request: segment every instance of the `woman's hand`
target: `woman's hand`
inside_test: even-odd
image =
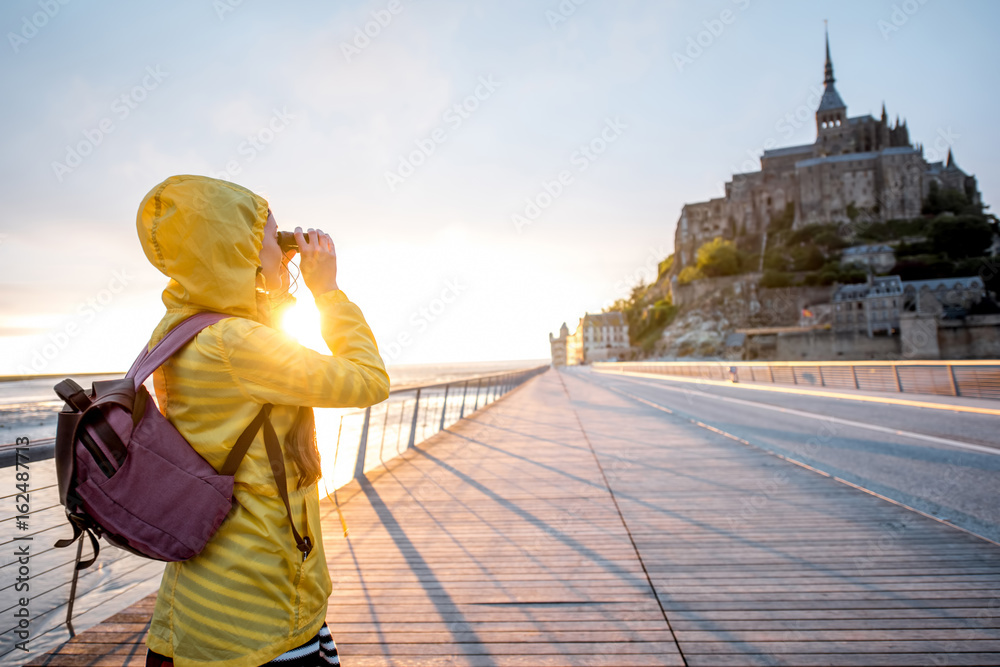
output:
[[[294,233],[301,257],[300,262],[300,269],[305,282],[315,298],[328,291],[339,289],[336,279],[337,275],[337,265],[335,247],[330,236],[318,229],[308,228],[309,242],[305,240],[301,227],[296,227]]]

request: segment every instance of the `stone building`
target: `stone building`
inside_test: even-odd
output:
[[[836,289],[833,295],[834,330],[842,332],[853,331],[871,336],[877,332],[892,334],[898,330],[900,309],[903,305],[903,283],[899,276],[870,277],[866,283],[843,285]]]
[[[922,146],[912,146],[905,121],[890,123],[883,103],[880,119],[867,114],[849,118],[846,105],[836,89],[828,37],[824,75],[825,89],[815,115],[817,136],[813,143],[767,150],[761,155],[761,171],[734,175],[725,185],[725,196],[684,206],[675,230],[675,274],[683,268],[695,264],[697,248],[718,236],[728,239],[751,234],[764,234],[773,220],[782,220],[796,228],[815,223],[846,223],[918,217],[932,183],[943,189],[950,188],[964,192],[972,204],[981,202],[975,178],[959,169],[950,151],[946,163],[925,161]]]
[[[628,325],[623,313],[616,311],[596,314],[587,313],[581,318],[578,330],[582,335],[583,357],[584,364],[599,361],[613,360],[630,349],[628,330]]]
[[[870,337],[876,333],[894,334],[900,330],[901,313],[910,312],[922,313],[940,317],[946,309],[967,309],[985,297],[985,287],[982,279],[976,276],[930,280],[902,281],[898,275],[877,277],[870,276],[866,283],[839,286],[834,292],[832,299],[833,311],[833,327],[835,331],[865,333]]]
[[[919,312],[928,312],[939,309],[967,309],[984,298],[986,292],[983,279],[977,276],[909,281],[904,281],[904,304],[908,310]],[[924,302],[932,304],[929,309]],[[932,300],[927,297],[934,296]]]
[[[551,357],[553,366],[563,366],[567,365],[567,339],[569,336],[568,327],[564,321],[559,331],[560,335],[555,338],[550,332],[549,336]]]
[[[849,247],[843,250],[841,257],[841,263],[845,265],[855,265],[866,269],[870,269],[873,274],[886,273],[894,267],[896,262],[894,249],[890,245],[880,244]]]
[[[597,314],[586,313],[580,320],[574,333],[570,334],[564,322],[557,337],[549,334],[553,366],[574,365],[616,359],[630,348],[628,325],[623,313],[617,311]]]
[[[578,325],[575,331],[571,334],[567,336],[566,345],[567,365],[582,365],[585,361],[583,337],[583,332],[582,327]]]

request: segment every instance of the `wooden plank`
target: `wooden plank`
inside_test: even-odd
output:
[[[772,667],[780,665],[794,665],[800,667],[891,667],[956,666],[989,667],[1000,665],[1000,656],[994,653],[978,653],[970,652],[938,654],[888,653],[881,654],[867,653],[862,655],[830,653],[804,654],[788,654],[776,655],[769,653],[749,653],[722,655],[714,654],[694,654],[686,656],[689,667]],[[830,651],[835,651],[837,647],[833,646]]]
[[[549,372],[499,403],[450,428],[336,493],[351,535],[344,539],[332,500],[322,500],[325,549],[334,585],[328,621],[345,664],[467,667],[709,665],[1000,665],[1000,554],[994,545],[638,404],[574,375]],[[153,602],[152,595],[65,645],[49,664],[126,664],[145,632]],[[767,493],[766,511],[746,510],[778,470],[785,482]]]

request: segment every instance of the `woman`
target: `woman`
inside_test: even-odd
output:
[[[211,665],[234,667],[260,665],[281,657],[277,665],[338,664],[335,646],[324,621],[332,587],[322,541],[317,483],[320,471],[311,407],[366,407],[387,398],[389,381],[373,335],[358,307],[338,288],[335,248],[328,234],[310,229],[308,243],[296,227],[302,276],[321,314],[321,331],[332,355],[313,352],[274,327],[282,310],[295,301],[287,292],[287,261],[276,241],[277,225],[265,199],[229,182],[197,176],[173,176],[154,188],[141,203],[136,225],[146,257],[171,280],[162,295],[167,311],[151,337],[150,349],[181,321],[196,312],[215,311],[233,315],[203,330],[152,375],[158,406],[188,441],[215,469],[220,469],[232,444],[266,402],[274,405],[269,417],[282,447],[288,475],[289,514],[277,490],[260,431],[235,475],[233,508],[203,551],[192,559],[166,565],[147,639],[147,665]],[[308,535],[314,548],[303,558],[290,529],[293,523],[303,537]]]

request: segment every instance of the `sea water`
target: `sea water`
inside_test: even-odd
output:
[[[13,444],[18,437],[27,437],[33,442],[55,437],[57,414],[65,404],[55,393],[54,386],[66,377],[71,377],[87,391],[94,381],[123,378],[122,374],[53,376],[26,380],[15,379],[0,382],[0,445]],[[476,362],[398,365],[389,367],[390,385],[393,389],[421,385],[442,383],[482,375],[529,368],[544,364],[547,360],[520,360],[514,361]]]

